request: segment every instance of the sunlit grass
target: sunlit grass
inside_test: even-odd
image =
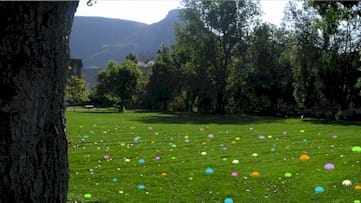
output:
[[[351,202],[361,199],[361,190],[356,190],[355,185],[361,185],[361,153],[351,151],[353,146],[361,146],[361,123],[334,122],[330,123],[319,121],[267,117],[176,115],[156,113],[138,112],[117,113],[110,110],[106,112],[97,111],[78,110],[78,112],[67,111],[67,129],[69,145],[70,185],[68,198],[70,201],[93,202],[222,202],[227,198],[232,198],[234,202]],[[298,158],[304,153],[310,156],[309,161],[302,161]],[[323,169],[326,163],[331,163],[336,167],[332,170]],[[351,180],[352,186],[344,186],[340,183],[346,179]],[[322,186],[325,192],[315,193],[316,186]],[[206,168],[212,168],[215,172],[211,174],[205,173]],[[252,177],[251,172],[259,172],[259,177]],[[104,159],[104,155],[110,155],[109,161]],[[138,185],[144,185],[144,190],[139,190]],[[285,173],[291,173],[292,177],[285,177]],[[232,172],[237,172],[238,176],[231,176]],[[141,158],[145,163],[138,163]]]

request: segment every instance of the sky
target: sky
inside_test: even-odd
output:
[[[87,0],[80,0],[79,6],[75,15],[78,16],[96,16],[129,20],[151,24],[159,21],[165,18],[169,10],[181,8],[180,0],[97,0],[93,6],[87,6]],[[283,16],[283,10],[288,0],[261,0],[261,9],[264,13],[263,18],[264,21],[279,25]]]

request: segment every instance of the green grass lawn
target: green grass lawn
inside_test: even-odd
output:
[[[314,120],[286,119],[272,117],[175,115],[158,113],[136,112],[117,113],[110,111],[92,111],[82,110],[74,112],[67,111],[67,130],[69,145],[70,182],[68,198],[70,201],[91,202],[227,202],[300,202],[356,202],[361,199],[361,190],[357,186],[361,186],[361,152],[353,152],[352,147],[361,145],[361,122],[327,122]],[[298,158],[303,154],[307,154],[311,159],[302,161]],[[335,168],[329,171],[323,167],[330,162]],[[350,180],[353,184],[349,186],[341,185],[343,180]],[[315,192],[317,186],[323,187],[323,192]],[[259,172],[259,177],[252,177],[252,172]],[[103,159],[105,155],[109,156],[108,160]]]

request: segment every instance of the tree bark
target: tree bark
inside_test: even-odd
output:
[[[77,0],[67,2],[0,2],[0,9],[0,103],[0,202],[66,202],[69,176],[68,170],[67,141],[64,128],[64,92],[66,76],[66,68],[69,64],[69,37],[74,14],[78,4]]]

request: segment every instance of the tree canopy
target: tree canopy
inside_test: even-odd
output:
[[[183,0],[184,8],[180,15],[182,20],[176,27],[176,43],[169,47],[161,46],[157,54],[149,79],[143,87],[144,102],[138,107],[165,110],[212,113],[256,113],[274,115],[302,114],[316,117],[342,119],[349,119],[361,117],[361,105],[360,88],[361,84],[360,57],[361,36],[360,21],[361,2],[337,1],[326,2],[310,1],[299,4],[290,1],[285,10],[285,19],[280,27],[260,21],[259,2],[250,0],[213,1]]]
[[[120,64],[115,61],[109,61],[106,68],[99,73],[97,77],[98,83],[96,87],[96,95],[101,97],[105,97],[111,101],[115,105],[119,108],[119,111],[126,106],[127,103],[133,101],[140,88],[142,74],[137,65],[134,59],[127,58],[124,62]]]
[[[73,105],[74,105],[74,109],[76,104],[77,105],[81,102],[89,101],[88,95],[89,97],[89,91],[87,85],[87,84],[84,79],[76,77],[77,76],[70,76],[67,80],[66,86],[65,89],[65,96],[68,103],[68,104]]]

